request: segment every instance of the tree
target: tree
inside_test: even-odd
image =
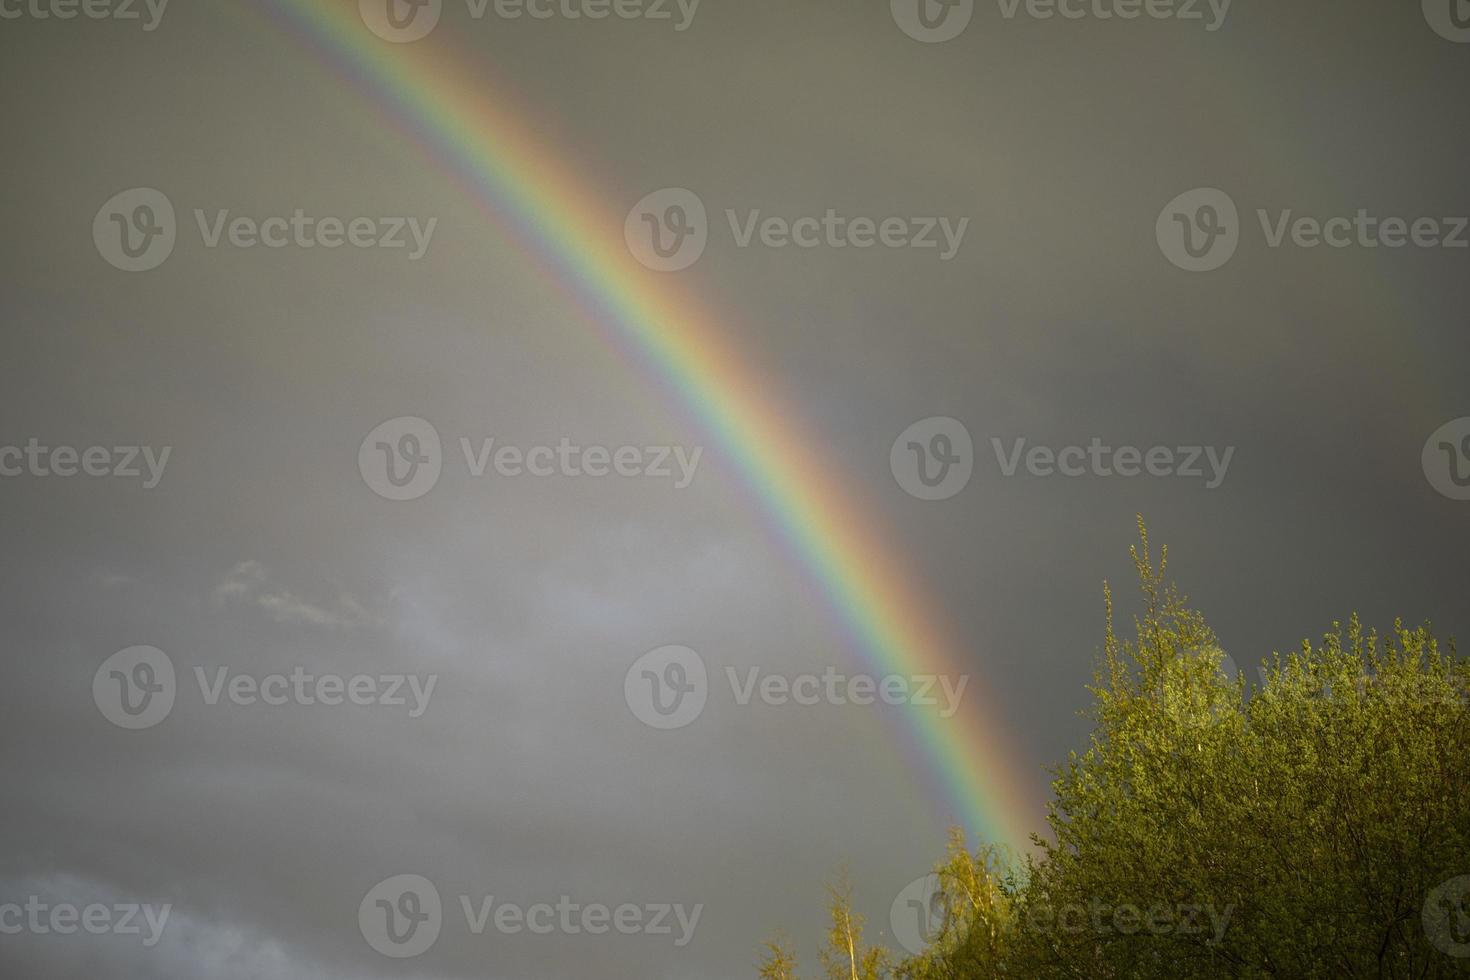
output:
[[[865,947],[863,943],[863,918],[852,909],[852,891],[845,870],[835,883],[828,885],[829,909],[831,923],[826,944],[820,955],[829,980],[882,980],[890,964],[887,951],[881,947]]]
[[[790,942],[783,934],[765,942],[765,949],[758,975],[763,980],[798,980],[796,956],[792,950]]]
[[[938,886],[936,901],[943,910],[937,935],[932,936],[927,954],[910,958],[899,965],[896,975],[904,980],[956,980],[963,977],[1000,975],[1016,929],[1015,908],[1018,885],[1011,869],[1017,863],[1014,854],[999,845],[981,845],[976,852],[968,852],[963,831],[955,827],[950,833],[947,858],[935,867]]]
[[[1131,641],[1118,639],[1109,592],[1103,662],[1094,685],[1096,730],[1087,751],[1057,770],[1049,821],[1055,840],[1042,843],[1024,897],[1026,959],[1039,977],[1414,977],[1451,975],[1459,962],[1433,946],[1419,925],[1427,894],[1440,883],[1470,871],[1470,718],[1466,663],[1440,646],[1427,627],[1409,631],[1397,622],[1387,639],[1363,628],[1356,616],[1297,653],[1265,663],[1261,685],[1225,675],[1218,640],[1166,575],[1167,549],[1154,564],[1141,521],[1141,545],[1132,551],[1145,602]]]
[[[1353,617],[1293,653],[1264,661],[1258,683],[1227,675],[1218,639],[1167,576],[1167,549],[1154,558],[1141,520],[1139,545],[1132,550],[1144,606],[1127,640],[1117,635],[1112,592],[1104,585],[1106,622],[1101,661],[1092,683],[1094,731],[1087,747],[1054,770],[1049,839],[1033,836],[1036,852],[1019,866],[984,844],[972,855],[957,836],[939,872],[952,915],[928,952],[898,964],[894,975],[911,980],[977,980],[996,977],[1059,978],[1430,978],[1470,975],[1470,666],[1425,626],[1376,634]]]

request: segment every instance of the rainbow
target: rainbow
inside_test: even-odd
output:
[[[843,623],[850,639],[875,673],[960,675],[973,669],[939,625],[939,618],[897,572],[889,551],[831,470],[810,448],[821,443],[804,436],[792,411],[775,403],[770,391],[708,314],[668,276],[647,271],[630,256],[623,238],[625,211],[609,210],[556,150],[537,139],[527,113],[513,112],[505,99],[492,97],[484,77],[432,38],[402,45],[381,41],[361,20],[355,0],[265,0],[259,5],[323,55],[327,62],[426,147],[432,159],[456,177],[490,218],[505,225],[551,278],[623,352],[650,368],[730,460]],[[905,711],[908,748],[922,755],[945,800],[938,815],[986,841],[1023,848],[1041,813],[1033,776],[983,709],[972,678],[967,709],[945,722],[932,711]]]

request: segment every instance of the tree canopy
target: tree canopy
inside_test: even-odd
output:
[[[865,944],[845,886],[830,890],[833,929],[821,959],[828,980],[979,980],[994,977],[1057,978],[1426,978],[1470,975],[1470,665],[1426,626],[1375,632],[1353,616],[1294,652],[1261,660],[1258,673],[1234,673],[1214,633],[1169,577],[1167,548],[1154,558],[1141,520],[1140,543],[1131,550],[1142,594],[1142,609],[1125,638],[1116,627],[1112,592],[1104,585],[1106,620],[1100,661],[1091,686],[1094,729],[1088,745],[1054,769],[1047,835],[1033,835],[1034,853],[1021,860],[987,841],[971,850],[958,830],[936,870],[945,914],[927,950],[903,960]],[[769,943],[761,977],[791,980],[799,975],[788,941]]]

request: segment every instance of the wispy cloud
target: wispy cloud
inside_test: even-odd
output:
[[[257,608],[275,622],[284,625],[306,625],[334,628],[359,628],[379,625],[380,619],[350,593],[342,592],[330,603],[313,602],[299,596],[274,580],[266,567],[258,561],[246,560],[235,565],[213,592],[215,605],[243,605]]]
[[[93,573],[93,582],[106,591],[137,584],[137,580],[127,575],[107,570],[100,570]]]

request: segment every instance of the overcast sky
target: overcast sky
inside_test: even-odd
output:
[[[890,904],[941,852],[954,804],[900,737],[912,705],[738,703],[725,676],[873,673],[810,572],[742,481],[740,464],[669,389],[636,370],[536,267],[513,226],[493,222],[373,101],[252,4],[170,3],[159,20],[38,18],[33,0],[0,0],[0,265],[0,541],[5,655],[0,662],[0,974],[33,978],[638,978],[726,980],[752,976],[761,938],[783,926],[809,957],[821,939],[823,882],[846,862],[872,936],[891,943]],[[668,19],[473,18],[463,0],[449,0],[425,39],[525,106],[538,133],[618,216],[660,188],[689,188],[707,209],[705,253],[669,280],[696,296],[810,438],[809,456],[852,496],[896,573],[961,645],[968,685],[958,707],[1008,735],[1030,827],[1043,829],[1046,767],[1086,741],[1085,686],[1102,637],[1102,581],[1126,589],[1139,511],[1238,664],[1295,646],[1356,610],[1374,624],[1431,619],[1443,634],[1470,635],[1470,495],[1452,476],[1470,474],[1470,261],[1464,108],[1470,46],[1436,4],[1198,4],[1202,19],[1046,19],[983,0],[953,39],[928,42],[905,0],[707,0]],[[372,220],[373,241],[404,217],[406,247],[208,247],[195,213]],[[822,218],[829,212],[910,233],[943,216],[956,248],[796,246],[742,245],[725,214]],[[670,474],[596,478],[541,454],[552,476],[468,471],[459,443],[593,447],[669,450]],[[650,726],[630,702],[640,656],[673,644],[695,650],[709,671],[704,712],[677,730]],[[437,941],[415,957],[383,956],[370,937],[379,884],[402,874],[432,881],[444,905]],[[636,906],[644,926],[665,905],[670,932],[535,933],[465,920],[490,905]],[[933,417],[963,424],[969,482],[932,501],[890,456],[899,434]],[[375,680],[367,704],[249,703],[248,684],[295,672]],[[157,720],[114,710],[123,685],[158,679],[119,651],[162,650],[174,670],[173,707]],[[1117,456],[1064,452],[1073,477],[1025,461],[1031,447],[1087,449],[1094,439],[1178,470],[1197,448],[1203,475],[1116,475]],[[146,272],[108,242],[164,221],[156,199],[115,194],[156,188],[175,210],[173,251]],[[433,489],[385,483],[379,441],[406,474],[426,432],[401,418],[423,419],[443,443]],[[106,906],[105,934],[55,934],[55,909]],[[133,904],[170,912],[155,938],[116,927]],[[1319,246],[1299,218],[1350,218]],[[403,704],[377,703],[396,674]]]

